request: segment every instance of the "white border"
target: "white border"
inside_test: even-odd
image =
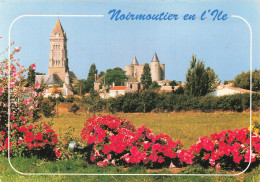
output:
[[[128,176],[132,175],[143,176],[147,175],[152,176],[236,176],[241,174],[245,172],[249,167],[251,163],[251,151],[250,154],[250,160],[248,165],[245,170],[241,171],[240,173],[234,174],[153,174],[155,173],[149,174],[97,174],[89,173],[91,174],[83,173],[24,173],[19,171],[15,169],[11,163],[10,158],[10,106],[10,89],[9,85],[10,81],[10,44],[10,40],[11,29],[14,23],[19,19],[23,17],[60,17],[93,17],[95,18],[100,17],[104,17],[104,15],[23,15],[14,19],[11,24],[9,28],[9,62],[8,93],[8,160],[9,164],[13,170],[19,174],[26,175],[62,175],[66,176],[81,175],[111,175],[121,175]],[[251,150],[251,140],[252,142],[251,133],[251,128],[252,108],[252,30],[250,25],[247,20],[239,16],[235,15],[231,15],[232,18],[238,18],[245,22],[248,26],[250,31],[250,152]]]

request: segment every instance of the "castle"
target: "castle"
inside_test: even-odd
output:
[[[50,55],[49,60],[48,75],[36,75],[36,82],[40,83],[43,82],[49,87],[56,87],[60,88],[61,92],[62,95],[66,96],[73,95],[73,92],[69,89],[69,85],[74,83],[78,80],[74,72],[70,71],[69,70],[68,62],[67,49],[67,39],[66,34],[63,29],[61,24],[59,18],[57,18],[57,21],[50,36]]]
[[[131,88],[132,91],[136,91],[142,88],[141,81],[141,76],[143,73],[143,69],[145,64],[139,64],[136,57],[134,56],[133,60],[131,64],[132,65],[126,65],[125,68],[125,73],[127,77],[127,81],[125,82],[125,86],[129,88]],[[156,53],[154,53],[150,66],[150,70],[152,79],[152,81],[156,81],[158,84],[162,86],[169,85],[170,80],[165,79],[165,64],[160,63],[160,62]],[[103,88],[99,87],[101,86],[101,78],[100,78],[96,80],[94,84],[94,89],[97,91],[99,91]]]

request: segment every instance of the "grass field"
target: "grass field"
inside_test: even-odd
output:
[[[175,141],[180,139],[184,146],[186,148],[195,143],[197,138],[209,135],[215,132],[221,132],[222,130],[242,128],[249,126],[249,112],[244,112],[240,113],[230,112],[203,113],[199,112],[181,112],[179,113],[117,113],[115,116],[127,118],[137,126],[145,125],[149,128],[156,134],[162,133],[167,134],[175,140]],[[126,169],[121,167],[109,167],[101,168],[95,165],[89,165],[85,162],[81,160],[75,160],[48,162],[34,158],[15,158],[10,160],[14,167],[21,172],[32,173],[78,173],[121,174],[136,174],[134,173],[147,174],[156,173],[163,174],[167,174],[171,173],[176,174],[208,174],[225,173],[234,174],[239,172],[231,171],[216,171],[212,169],[204,169],[199,166],[192,165],[185,168],[154,170],[147,170],[143,167],[134,166]],[[20,175],[11,169],[6,158],[0,157],[0,178],[3,181],[99,181],[114,181],[112,182],[123,181],[141,181],[145,182],[150,181],[206,181],[226,181],[230,182],[237,181],[260,181],[259,166],[251,171],[241,175],[232,177],[216,176],[158,176],[112,176],[114,175],[106,176],[40,176]],[[75,129],[73,132],[73,136],[80,138],[80,133],[87,118],[92,117],[92,115],[80,112],[76,115],[67,112],[63,104],[63,106],[59,108],[59,117],[53,118],[53,128],[57,133],[62,135],[68,131],[70,127]],[[260,119],[260,112],[254,113],[252,114]],[[44,121],[51,121],[51,118],[43,118]],[[96,113],[102,115],[107,113]]]
[[[196,142],[198,137],[202,137],[207,136],[216,132],[220,132],[223,130],[231,129],[231,130],[249,127],[250,121],[249,112],[244,112],[240,113],[234,112],[217,112],[213,113],[191,112],[181,112],[177,113],[117,113],[113,115],[126,118],[134,123],[137,127],[145,125],[150,129],[156,134],[162,133],[168,135],[175,141],[180,139],[185,148],[190,148],[188,147]],[[72,113],[68,113],[66,109],[64,109],[64,104],[59,109],[59,117],[53,118],[53,127],[55,131],[59,134],[63,134],[69,131],[69,127],[74,128],[73,136],[80,138],[80,134],[85,122],[87,118],[94,116],[80,111],[76,116]],[[252,114],[260,119],[260,111]],[[43,121],[51,121],[51,118],[44,118]],[[104,115],[109,113],[98,113],[96,114]]]

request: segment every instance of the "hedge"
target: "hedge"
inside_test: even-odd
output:
[[[240,112],[244,110],[248,110],[250,107],[250,94],[239,94],[224,96],[217,97],[208,95],[200,97],[193,97],[183,94],[179,95],[174,93],[167,93],[159,94],[155,92],[149,91],[144,92],[134,93],[130,93],[107,100],[109,103],[109,110],[113,112],[123,112],[127,113],[142,112],[149,112],[153,111],[158,112],[186,111],[201,111],[205,112],[222,111],[235,111]],[[260,94],[252,94],[252,109],[257,110],[260,106]]]

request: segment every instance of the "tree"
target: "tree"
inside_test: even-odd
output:
[[[173,87],[178,85],[178,84],[175,80],[171,80],[173,81],[170,81],[170,86],[172,86]]]
[[[159,85],[157,85],[159,84],[155,81],[153,81],[151,85],[150,84],[149,89],[154,90],[158,90],[162,87]]]
[[[86,84],[88,84],[87,80],[83,79],[79,80],[78,80],[74,87],[74,90],[73,90],[76,94],[83,95],[86,93],[87,93],[88,89],[88,85]]]
[[[216,87],[218,81],[218,77],[215,73],[214,70],[208,67],[205,70],[205,65],[203,61],[197,60],[196,56],[193,55],[190,63],[190,67],[187,72],[186,77],[185,93],[188,95],[197,96],[203,96],[207,94],[208,92],[213,91]]]
[[[246,72],[243,72],[235,77],[234,82],[234,87],[239,87],[241,88],[250,90],[250,71]],[[260,91],[260,70],[257,70],[257,69],[252,72],[252,90],[255,91]]]
[[[86,92],[88,92],[92,89],[94,88],[95,76],[98,72],[98,69],[97,71],[96,66],[94,62],[90,67],[88,75],[86,82]]]
[[[143,86],[144,90],[148,89],[149,87],[152,83],[152,79],[150,71],[150,68],[148,63],[145,63],[143,70],[143,74],[141,76],[141,82]]]
[[[36,74],[35,70],[30,67],[29,68],[27,80],[28,85],[31,86],[35,84],[35,78]]]
[[[102,71],[98,74],[99,79],[100,78],[104,75],[106,74],[104,73],[106,72]]]
[[[118,67],[117,67],[113,69],[108,69],[105,74],[105,78],[103,78],[101,82],[104,84],[105,81],[105,85],[112,85],[114,82],[116,86],[119,86],[123,84],[123,82],[127,81],[127,78],[125,74],[125,71]]]

